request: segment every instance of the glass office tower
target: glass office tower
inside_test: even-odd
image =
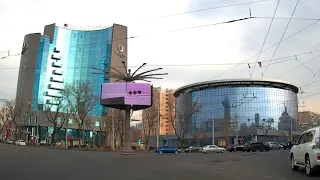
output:
[[[205,131],[211,136],[214,125],[214,130],[219,136],[223,136],[223,131],[227,128],[229,133],[233,127],[250,129],[249,128],[263,129],[261,128],[270,122],[271,125],[270,130],[279,131],[291,131],[298,131],[298,100],[297,95],[298,91],[297,87],[286,82],[278,81],[243,79],[236,79],[232,80],[228,80],[210,81],[188,85],[177,89],[175,93],[177,108],[182,109],[192,109],[195,103],[201,106],[200,111],[192,116],[188,122],[186,128],[186,133],[191,133],[196,132],[200,129]],[[235,134],[230,135],[235,137]]]
[[[16,100],[21,101],[24,109],[21,116],[24,116],[32,110],[34,115],[27,121],[22,124],[26,126],[28,131],[33,135],[37,132],[36,127],[42,126],[49,127],[53,125],[47,122],[43,111],[48,105],[56,103],[53,100],[60,97],[65,85],[71,83],[80,81],[82,82],[89,81],[96,96],[100,98],[101,83],[112,82],[115,80],[101,74],[99,75],[92,73],[97,71],[93,70],[92,67],[100,68],[104,69],[105,65],[109,65],[116,68],[122,72],[126,72],[122,62],[127,63],[127,27],[113,23],[113,26],[92,30],[76,28],[71,28],[66,23],[62,28],[53,24],[45,26],[44,33],[36,33],[25,35],[21,55],[20,66],[17,87]],[[99,121],[102,117],[107,115],[108,109],[103,107],[99,103],[89,112],[88,117],[91,121],[91,128],[95,131],[99,130]],[[68,128],[77,129],[76,123],[71,123]]]
[[[68,84],[79,81],[84,82],[89,81],[93,87],[94,93],[97,97],[100,97],[100,84],[111,81],[102,75],[94,75],[92,67],[95,67],[104,69],[104,65],[118,66],[121,70],[122,61],[126,61],[126,52],[121,52],[125,55],[120,57],[112,51],[118,51],[118,46],[124,47],[120,50],[126,51],[126,41],[125,37],[127,36],[126,27],[117,25],[102,29],[96,30],[74,30],[67,27],[59,27],[53,24],[45,27],[44,36],[38,33],[26,35],[24,43],[24,47],[26,50],[22,56],[21,60],[18,84],[17,93],[17,97],[22,98],[32,104],[33,111],[37,111],[43,109],[46,104],[54,103],[51,99],[61,97],[61,92],[66,84]],[[104,109],[101,105],[97,104],[88,115],[91,116],[102,117]],[[123,38],[122,40],[114,41],[115,36]],[[27,56],[34,56],[30,58]]]

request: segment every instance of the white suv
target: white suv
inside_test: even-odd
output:
[[[319,127],[313,128],[303,132],[298,141],[291,149],[290,153],[291,165],[292,170],[296,170],[300,167],[306,168],[305,169],[305,171],[306,175],[310,176],[312,175],[314,171],[319,170],[320,166],[320,125]]]

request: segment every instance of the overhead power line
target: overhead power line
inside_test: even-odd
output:
[[[187,30],[198,28],[201,28],[211,26],[226,24],[235,23],[235,22],[247,20],[252,19],[251,17],[244,17],[246,18],[241,18],[232,20],[215,23],[206,24],[202,25],[194,26],[183,28],[166,31],[166,33],[170,33],[175,32]],[[116,39],[109,41],[102,41],[91,43],[82,44],[82,46],[87,45],[96,44],[104,42],[110,42],[123,40],[134,39],[139,38],[144,36],[131,36],[127,38],[122,38]],[[7,55],[0,58],[0,59],[4,59],[5,58],[10,57],[11,51],[18,50],[22,49],[20,48],[14,48],[16,49],[12,49],[0,52],[1,53],[8,53]],[[39,46],[37,45],[29,45],[29,47],[35,46]],[[80,45],[75,45],[72,47],[77,47]],[[15,55],[21,55],[21,53],[17,54]],[[71,47],[73,46],[68,46]]]
[[[284,41],[285,41],[306,30],[318,23],[320,22],[320,20],[318,20],[301,29],[290,35],[282,40],[282,42]],[[260,54],[261,53],[258,53],[251,57],[245,60],[230,68],[221,73],[213,78],[214,79],[215,79],[228,72],[242,64],[254,58]],[[267,48],[261,52],[262,54],[263,53],[271,49],[280,43],[281,43],[281,42],[277,42],[279,43],[274,44],[271,46]]]
[[[311,61],[316,59],[316,58],[320,57],[320,53],[319,55],[315,55],[317,56],[311,58],[304,62],[289,70],[275,77],[276,78],[278,78],[289,73],[290,72],[302,66],[303,66],[307,67],[304,65]],[[313,71],[312,73],[314,74]]]
[[[273,17],[268,28],[267,32],[265,37],[261,48],[259,53],[257,57],[256,63],[254,65],[253,69],[250,74],[250,79],[255,69],[256,65],[256,64],[259,60],[261,54],[265,44],[271,28],[274,20],[274,18],[276,14],[280,1],[281,0],[278,0],[275,10],[273,14]],[[249,70],[250,72],[250,68],[249,66]]]
[[[191,67],[198,66],[219,66],[232,65],[236,64],[237,65],[241,64],[243,65],[252,64],[256,62],[251,62],[253,63],[230,63],[212,64],[170,64],[172,65],[168,64],[150,65],[146,65],[146,67],[156,67],[154,66],[163,67],[180,67],[193,66]],[[319,50],[315,50],[310,52],[307,52],[299,54],[286,56],[268,60],[262,61],[260,62],[274,62],[271,64],[277,64],[286,62],[290,61],[295,60],[295,57],[297,57],[311,54],[315,53],[320,52],[320,48]],[[69,66],[67,67],[72,69],[79,68],[91,68],[91,66],[83,66],[73,67]],[[18,67],[0,67],[0,69],[21,69]],[[47,69],[45,68],[20,68],[23,69]],[[138,67],[140,66],[127,66],[130,68]],[[115,67],[124,67],[122,66],[112,66]]]
[[[206,11],[218,9],[231,7],[247,5],[258,3],[270,1],[271,0],[259,0],[257,1],[251,1],[242,3],[232,4],[220,6],[211,7],[207,8],[200,9],[187,11],[176,13],[165,15],[163,15],[155,17],[148,19],[141,20],[139,21],[144,21],[156,19],[167,18],[169,17],[183,15],[193,13]]]
[[[289,26],[293,16],[295,12],[300,0],[297,0],[296,4],[290,18],[284,31],[280,39],[279,43],[276,48],[273,54],[271,59],[273,59],[276,53],[277,52],[280,45]],[[270,61],[267,67],[266,67],[262,74],[261,78],[261,80],[268,69],[269,66],[271,62]]]

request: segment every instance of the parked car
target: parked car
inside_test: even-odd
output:
[[[184,150],[184,152],[189,153],[196,153],[200,151],[201,147],[195,146],[191,146],[187,148]]]
[[[9,144],[13,144],[15,142],[13,140],[9,140],[5,143]]]
[[[243,148],[243,152],[247,151],[248,152],[253,151],[251,152],[256,152],[257,150],[262,151],[269,151],[270,149],[270,147],[269,146],[264,144],[261,142],[248,142],[246,143],[245,143]]]
[[[281,143],[282,148],[281,146],[281,148],[285,150],[288,149],[292,149],[290,148],[294,145],[293,144],[290,140],[289,142],[285,142]]]
[[[275,142],[268,142],[265,144],[269,146],[271,150],[280,150],[281,149],[281,145],[279,143]]]
[[[313,128],[303,132],[299,139],[297,143],[293,145],[290,151],[291,167],[292,170],[298,170],[300,166],[301,167],[305,169],[305,174],[309,176],[310,176],[316,171],[320,170],[320,126]]]
[[[159,154],[167,153],[171,153],[178,154],[182,151],[181,150],[177,148],[168,146],[164,146],[156,148],[155,152]]]
[[[23,140],[18,140],[14,143],[17,145],[22,146],[26,146],[26,142]]]
[[[201,148],[200,152],[208,154],[212,152],[218,153],[222,153],[226,151],[226,149],[221,147],[219,147],[215,145],[208,145],[204,146],[203,148]]]
[[[45,140],[41,140],[40,143],[40,145],[47,145],[49,143]]]
[[[243,151],[243,149],[244,145],[236,145],[234,144],[230,146],[227,148],[227,151],[231,152],[242,151]]]

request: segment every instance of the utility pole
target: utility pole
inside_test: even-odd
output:
[[[292,118],[290,116],[290,141],[292,142],[293,141],[292,134],[292,128],[293,130],[292,125]]]

